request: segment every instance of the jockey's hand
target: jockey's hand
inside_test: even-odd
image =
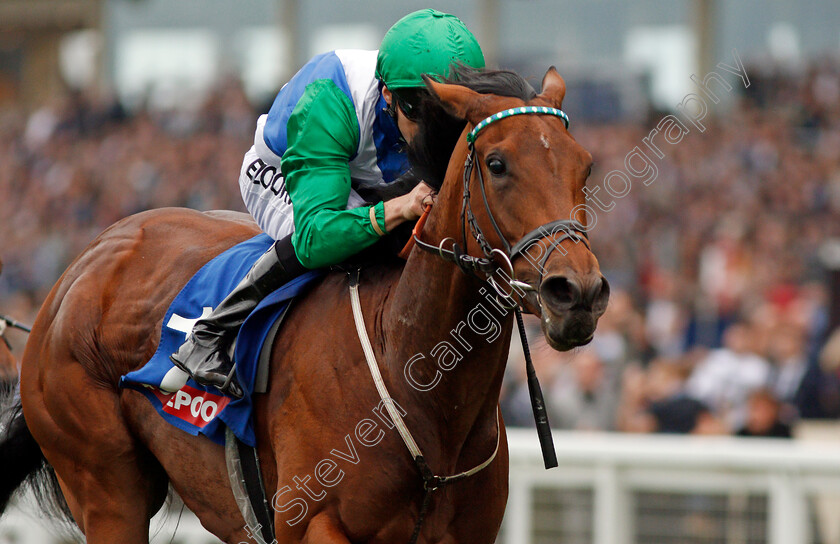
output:
[[[420,182],[412,191],[406,194],[387,201],[384,204],[386,230],[390,232],[393,228],[406,221],[414,220],[420,217],[424,211],[425,205],[432,203],[436,194],[434,190],[424,182]]]

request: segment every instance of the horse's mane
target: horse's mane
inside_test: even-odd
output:
[[[455,117],[446,111],[437,97],[430,93],[425,93],[419,104],[418,131],[407,151],[411,166],[416,176],[437,189],[442,185],[453,150],[466,124],[466,120]],[[442,80],[443,83],[461,85],[479,93],[518,98],[527,102],[536,96],[534,89],[526,80],[512,71],[502,70],[474,69],[462,64],[453,64],[450,70],[450,76]]]

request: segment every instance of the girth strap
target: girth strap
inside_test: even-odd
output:
[[[263,480],[259,463],[259,459],[256,448],[247,445],[236,437],[236,446],[238,450],[245,487],[247,491],[259,525],[252,529],[260,531],[266,544],[274,542],[274,525],[273,510],[268,501],[263,484]]]
[[[225,434],[225,456],[231,489],[237,504],[246,524],[245,529],[251,538],[260,544],[268,544],[275,542],[274,531],[274,512],[269,503],[266,495],[256,449],[247,445],[237,438],[231,429],[227,426]]]
[[[466,471],[451,476],[436,476],[427,464],[426,460],[399,412],[396,408],[380,372],[365,324],[358,291],[360,270],[356,269],[349,272],[349,282],[351,298],[351,304],[358,336],[376,388],[383,403],[412,457],[423,479],[424,497],[417,523],[409,544],[416,544],[424,520],[430,505],[432,492],[446,485],[462,480],[479,472],[491,464],[497,455],[500,441],[500,434],[498,409],[496,413],[497,439],[493,453],[482,463]]]

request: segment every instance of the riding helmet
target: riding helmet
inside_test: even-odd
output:
[[[422,74],[447,77],[451,63],[462,63],[470,67],[478,69],[483,68],[485,64],[483,53],[475,37],[458,17],[432,9],[424,9],[408,14],[393,25],[384,36],[377,56],[376,75],[392,91],[396,89],[424,87]]]

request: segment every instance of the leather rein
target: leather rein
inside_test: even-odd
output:
[[[0,337],[9,349],[11,349],[11,345],[4,335],[6,331],[7,327],[15,328],[23,331],[27,333],[31,333],[31,328],[11,318],[4,315],[0,314]]]
[[[0,325],[3,329],[7,326],[21,330],[27,333],[31,333],[31,327],[25,325],[11,318],[4,315],[0,314]],[[2,334],[3,330],[0,330],[0,334]]]

